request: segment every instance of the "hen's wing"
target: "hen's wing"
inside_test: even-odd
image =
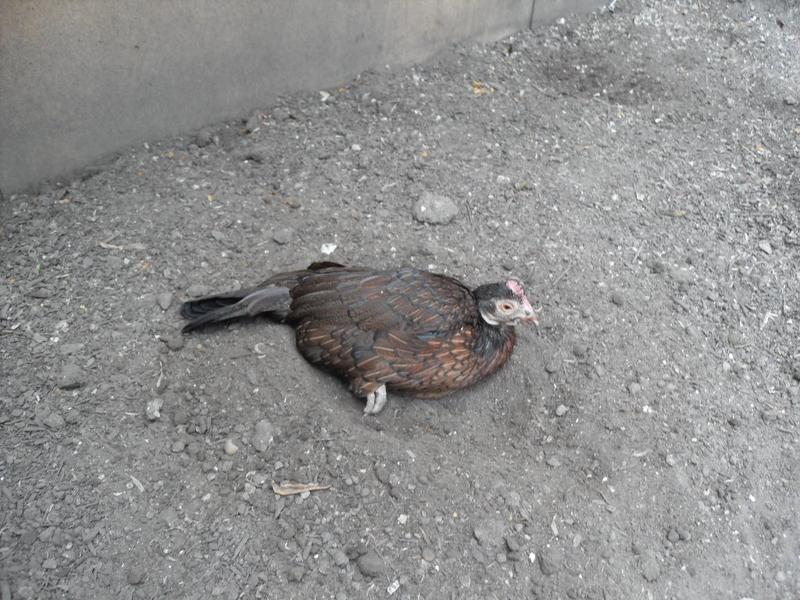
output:
[[[351,324],[362,331],[381,332],[396,330],[418,333],[450,332],[475,319],[478,313],[470,291],[455,279],[409,268],[392,271],[376,271],[355,268],[343,269],[332,268],[318,271],[301,278],[292,291],[292,303],[289,319],[296,322],[310,321],[332,324]]]

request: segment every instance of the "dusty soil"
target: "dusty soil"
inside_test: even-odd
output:
[[[616,11],[553,24],[491,45],[458,46],[421,65],[365,74],[340,88],[288,97],[247,120],[136,148],[76,181],[2,203],[0,457],[0,598],[669,598],[794,599],[800,597],[800,173],[800,9],[793,3],[618,1]],[[177,304],[190,295],[255,282],[274,272],[324,258],[322,244],[337,245],[328,260],[379,266],[412,264],[455,275],[472,284],[518,275],[541,310],[542,327],[524,330],[511,363],[494,378],[439,402],[394,398],[378,418],[367,418],[341,383],[306,364],[294,349],[292,330],[257,320],[180,337]],[[435,227],[414,220],[413,205],[425,191],[445,195],[459,206],[455,220]],[[271,486],[287,479],[331,488],[283,498]]]

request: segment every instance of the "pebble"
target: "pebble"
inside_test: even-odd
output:
[[[384,573],[385,568],[385,564],[382,558],[373,550],[370,550],[357,559],[357,565],[361,573],[366,577],[377,577]]]
[[[641,391],[641,385],[637,382],[630,382],[627,386],[628,392],[632,395],[638,395]]]
[[[201,284],[192,284],[187,290],[187,294],[191,297],[195,298],[208,295],[211,290],[207,285]]]
[[[290,582],[296,583],[302,581],[305,571],[304,567],[298,565],[290,568],[287,573],[287,577]]]
[[[126,580],[129,585],[140,585],[145,581],[146,577],[146,572],[144,568],[140,566],[131,566],[128,570],[126,576]]]
[[[171,450],[174,453],[182,453],[185,447],[185,443],[181,440],[178,440],[172,443]]]
[[[246,121],[244,129],[246,133],[252,133],[258,129],[260,125],[259,118],[258,114],[254,114]]]
[[[425,191],[414,206],[414,218],[419,222],[436,225],[442,225],[451,222],[456,216],[458,212],[458,206],[448,197]]]
[[[43,561],[42,566],[45,569],[51,570],[57,568],[57,561],[53,558],[48,558]]]
[[[71,363],[64,366],[58,379],[57,384],[60,389],[66,390],[70,390],[78,388],[84,385],[85,381],[85,376],[82,370],[75,363]]]
[[[295,233],[293,229],[288,227],[277,230],[273,232],[272,237],[273,241],[280,245],[284,245],[289,243],[293,240]]]
[[[171,305],[173,301],[174,297],[171,292],[166,292],[156,295],[156,301],[158,305],[162,310],[166,311]]]
[[[81,350],[85,345],[82,343],[69,343],[63,344],[59,347],[59,353],[63,355],[70,355],[75,354]]]
[[[613,291],[611,295],[611,302],[618,306],[623,306],[624,304],[624,298],[621,292],[617,291]]]
[[[238,447],[231,438],[227,438],[224,443],[224,450],[225,454],[231,456],[237,453]]]
[[[544,368],[546,372],[552,374],[557,372],[559,368],[559,362],[555,359],[551,359],[546,363]]]
[[[66,412],[64,418],[65,422],[71,425],[79,424],[81,416],[79,411],[75,409],[71,409]]]
[[[565,415],[569,410],[569,408],[562,404],[560,404],[556,407],[555,412],[556,416],[561,417]]]
[[[680,540],[680,536],[678,532],[675,528],[670,528],[668,532],[667,533],[667,538],[670,542],[675,543],[679,541]]]
[[[558,458],[554,456],[550,456],[545,461],[547,465],[551,467],[556,468],[561,466],[561,462]]]
[[[587,355],[588,351],[588,345],[583,343],[576,343],[572,349],[573,355],[577,358],[583,358]]]
[[[344,568],[349,562],[349,558],[342,549],[336,549],[332,554],[332,558],[337,567]]]
[[[652,273],[657,274],[663,274],[668,269],[665,263],[659,260],[653,260],[649,263],[649,267]]]
[[[199,147],[204,147],[209,145],[213,140],[213,135],[211,131],[207,129],[202,129],[195,137],[195,144]]]
[[[216,241],[223,242],[226,238],[225,234],[222,232],[218,230],[212,230],[210,234],[212,238],[216,240]]]
[[[162,342],[163,341],[169,349],[173,351],[177,351],[183,348],[185,344],[185,341],[182,334],[176,332],[159,336]]]
[[[182,425],[187,423],[189,418],[188,412],[184,407],[180,407],[174,410],[173,417],[173,423],[177,425]]]
[[[543,574],[547,576],[553,575],[560,570],[563,559],[563,556],[559,548],[553,547],[549,547],[540,553],[538,557],[539,566]]]
[[[157,421],[160,417],[160,410],[163,404],[162,398],[154,398],[147,403],[145,412],[147,419],[151,421]]]
[[[765,240],[763,240],[758,243],[758,248],[763,252],[768,255],[772,254],[772,248],[769,242]]]
[[[745,340],[743,336],[740,332],[734,330],[729,332],[728,337],[728,341],[730,345],[736,347],[745,345]]]
[[[670,466],[675,466],[677,463],[677,458],[672,454],[667,454],[665,457],[665,462]]]
[[[435,553],[432,548],[426,546],[422,551],[421,555],[423,559],[428,562],[433,562],[435,558]]]
[[[497,519],[487,519],[473,526],[473,535],[481,546],[498,546],[502,543],[506,525],[505,521]]]
[[[797,106],[800,102],[797,97],[791,96],[786,96],[783,101],[785,105],[790,106]]]
[[[660,576],[660,567],[655,557],[652,553],[648,553],[642,558],[641,565],[641,573],[645,580],[649,582],[654,582]]]
[[[46,426],[52,429],[59,429],[65,425],[65,420],[59,413],[55,412],[50,412],[42,421]]]
[[[694,279],[693,273],[689,270],[685,268],[675,268],[670,271],[670,276],[672,280],[678,283],[692,283]]]
[[[271,444],[274,438],[274,428],[270,421],[263,419],[256,423],[253,436],[251,441],[255,449],[260,452],[264,452]]]

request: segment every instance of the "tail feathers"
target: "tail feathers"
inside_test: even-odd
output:
[[[263,313],[286,313],[289,309],[291,302],[289,288],[276,286],[269,286],[262,288],[247,291],[227,293],[198,299],[183,303],[181,307],[181,315],[190,321],[183,328],[184,333],[189,332],[210,323],[218,323],[242,317],[250,317]]]

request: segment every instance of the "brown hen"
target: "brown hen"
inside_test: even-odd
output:
[[[335,263],[314,263],[304,270],[275,274],[257,287],[202,298],[183,303],[181,313],[189,322],[182,330],[188,332],[204,325],[263,313],[273,319],[294,326],[298,350],[310,362],[330,371],[348,382],[353,393],[367,399],[365,414],[377,414],[386,404],[387,389],[423,397],[435,398],[470,385],[494,373],[504,365],[512,354],[516,339],[514,325],[521,322],[537,322],[536,315],[518,279],[484,285],[471,290],[453,278],[411,268],[388,270],[341,266]]]

